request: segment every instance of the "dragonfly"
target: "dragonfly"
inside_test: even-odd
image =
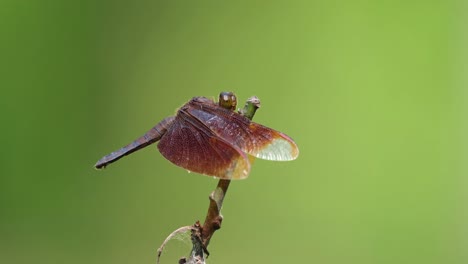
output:
[[[287,161],[296,159],[299,154],[299,149],[294,140],[285,134],[252,121],[252,111],[246,111],[248,105],[242,110],[236,111],[237,99],[233,92],[220,92],[218,103],[206,97],[194,97],[176,111],[176,115],[164,119],[143,135],[129,144],[101,158],[95,165],[95,169],[101,169],[125,156],[152,144],[158,142],[157,146],[161,154],[172,163],[189,171],[222,179],[230,180],[247,178],[251,169],[251,162],[256,158],[275,161]],[[249,107],[256,109],[261,106],[258,98],[252,97]]]

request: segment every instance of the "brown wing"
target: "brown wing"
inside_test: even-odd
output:
[[[281,161],[293,160],[298,157],[299,152],[298,148],[294,141],[288,136],[280,132],[251,121],[247,118],[237,113],[225,109],[214,104],[203,104],[193,99],[190,103],[194,106],[187,109],[190,113],[201,121],[212,131],[220,137],[237,146],[243,151],[258,158],[270,160]]]
[[[197,173],[213,176],[223,179],[243,179],[248,176],[250,169],[250,164],[246,154],[241,151],[237,146],[233,145],[215,134],[207,128],[204,124],[181,108],[178,113],[172,125],[158,143],[158,149],[164,157],[176,165]]]

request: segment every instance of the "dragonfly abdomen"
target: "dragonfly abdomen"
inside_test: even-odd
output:
[[[125,156],[130,154],[145,147],[154,143],[161,139],[161,138],[167,131],[167,130],[171,125],[173,123],[174,117],[169,117],[164,119],[152,128],[145,134],[126,146],[105,156],[98,161],[95,165],[95,169],[101,169]]]

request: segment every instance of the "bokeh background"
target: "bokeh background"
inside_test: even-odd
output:
[[[254,94],[262,100],[262,107],[255,117],[256,121],[286,133],[295,139],[301,151],[299,159],[292,162],[272,162],[257,160],[248,179],[231,184],[223,209],[224,223],[211,242],[209,263],[468,263],[467,186],[468,165],[467,116],[468,54],[467,1],[323,1],[285,2],[238,1],[234,3],[190,1],[2,1],[0,11],[1,118],[0,203],[0,263],[155,263],[157,248],[172,230],[204,219],[208,204],[207,197],[216,184],[215,179],[185,172],[165,160],[153,146],[125,158],[102,171],[93,170],[93,165],[102,156],[130,142],[194,96],[216,97],[221,90],[235,91],[241,103]],[[173,263],[190,252],[190,241],[169,242],[161,263]]]

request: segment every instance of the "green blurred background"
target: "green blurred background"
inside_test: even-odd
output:
[[[222,89],[236,92],[241,103],[249,96],[256,95],[263,101],[255,121],[286,133],[295,139],[301,151],[299,160],[280,163],[257,160],[248,179],[231,184],[223,210],[225,221],[210,243],[210,263],[468,263],[467,173],[468,169],[467,113],[468,57],[467,4],[462,1],[318,1],[303,2],[271,2],[249,1],[232,3],[187,1],[2,1],[0,5],[1,115],[2,126],[0,172],[0,263],[155,263],[157,248],[172,230],[204,218],[208,204],[207,197],[217,183],[212,178],[190,174],[166,161],[154,146],[140,151],[101,171],[94,170],[93,165],[102,156],[130,142],[194,96],[217,96]],[[190,252],[190,242],[169,242],[161,263],[173,263]]]

